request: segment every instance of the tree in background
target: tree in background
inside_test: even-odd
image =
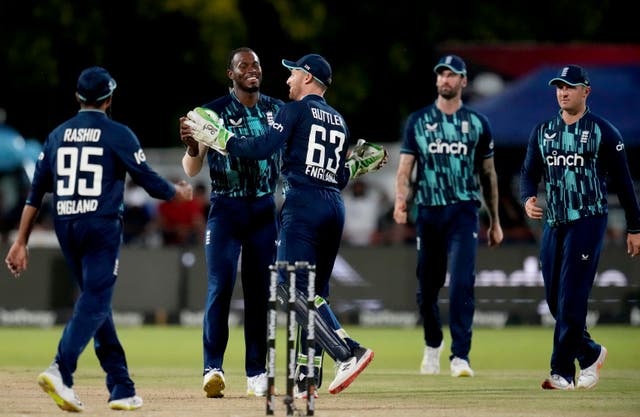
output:
[[[327,57],[336,66],[336,87],[329,92],[328,100],[339,103],[354,135],[378,142],[398,140],[401,122],[409,112],[433,95],[430,72],[438,47],[447,42],[497,43],[519,41],[555,43],[578,42],[639,42],[640,36],[635,29],[635,16],[615,1],[584,0],[579,6],[565,0],[536,2],[536,7],[515,2],[462,2],[453,6],[445,3],[397,0],[391,5],[383,1],[293,0],[27,0],[0,2],[0,26],[3,32],[0,47],[0,107],[7,110],[7,122],[26,136],[42,140],[55,122],[75,112],[75,100],[70,94],[80,70],[90,65],[107,65],[118,80],[120,92],[113,108],[118,118],[138,132],[144,147],[179,146],[176,133],[177,120],[192,103],[203,102],[213,93],[223,91],[229,84],[227,79],[213,69],[226,65],[227,51],[242,45],[250,46],[260,54],[267,81],[263,87],[269,95],[287,97],[286,73],[281,66],[280,59],[315,51]],[[38,108],[34,121],[34,103]]]

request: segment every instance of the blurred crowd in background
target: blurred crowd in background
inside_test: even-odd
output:
[[[125,246],[132,246],[153,248],[165,246],[202,246],[209,207],[209,184],[197,178],[193,183],[194,189],[194,199],[189,202],[166,202],[150,198],[144,190],[131,181],[127,180],[124,197],[124,227],[123,242]],[[382,180],[392,181],[395,171],[393,164],[380,178],[377,173],[351,182],[343,191],[346,213],[345,229],[342,244],[356,247],[400,245],[415,245],[415,229],[411,221],[406,225],[397,225],[393,219],[393,189]],[[505,235],[505,244],[531,244],[536,242],[542,229],[539,222],[533,223],[525,217],[522,207],[517,198],[518,176],[503,180],[500,207],[500,215]],[[17,226],[29,187],[28,175],[22,168],[8,171],[0,172],[0,230],[2,243],[9,242]],[[35,227],[33,245],[56,245],[52,221],[50,195],[45,200]],[[624,245],[625,229],[624,215],[614,194],[610,199],[610,212],[607,244]],[[482,231],[479,238],[481,242],[485,242],[486,217],[481,217]]]

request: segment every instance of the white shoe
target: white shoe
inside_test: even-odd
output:
[[[73,389],[67,386],[63,383],[61,375],[59,371],[58,364],[54,362],[54,363],[37,377],[37,382],[46,393],[53,398],[58,407],[65,411],[76,412],[83,411],[84,406],[75,393]]]
[[[470,367],[468,361],[454,356],[450,363],[451,376],[456,377],[474,377],[474,371]]]
[[[371,350],[363,347],[359,347],[354,350],[354,355],[345,361],[344,362],[336,361],[336,375],[329,387],[328,391],[332,394],[336,394],[347,388],[355,379],[367,366],[372,360],[374,356],[374,352]]]
[[[224,396],[225,382],[224,375],[221,370],[216,368],[210,370],[204,375],[203,386],[203,390],[205,391],[208,398],[220,398]]]
[[[262,373],[252,377],[247,377],[247,394],[251,396],[251,395],[255,395],[257,397],[262,397],[266,395],[268,386],[268,379],[266,373]]]
[[[444,345],[444,341],[442,341],[439,347],[435,348],[425,346],[424,350],[423,359],[421,365],[420,373],[427,375],[436,375],[440,373],[440,358]]]
[[[129,410],[129,411],[138,409],[142,407],[143,401],[141,397],[134,395],[135,396],[109,401],[109,407],[114,410]]]
[[[580,371],[577,383],[577,389],[589,389],[594,388],[597,384],[599,380],[599,371],[603,364],[606,358],[608,353],[607,349],[603,346],[601,346],[601,350],[599,356],[593,364],[586,368]]]
[[[542,386],[543,389],[554,390],[574,390],[574,382],[569,382],[563,377],[557,374],[553,374],[547,378],[543,381]]]

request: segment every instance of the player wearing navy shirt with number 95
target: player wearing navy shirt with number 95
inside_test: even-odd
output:
[[[112,315],[111,301],[118,272],[119,249],[122,238],[122,221],[124,184],[127,173],[155,199],[184,201],[192,199],[192,187],[183,181],[173,185],[160,176],[147,164],[145,155],[135,134],[126,126],[110,119],[106,113],[111,105],[116,82],[103,67],[90,67],[82,72],[78,80],[76,98],[80,105],[79,113],[50,132],[37,162],[29,194],[24,207],[16,240],[10,248],[5,261],[11,273],[17,278],[28,266],[28,241],[45,193],[53,193],[54,227],[62,252],[80,291],[73,313],[62,334],[56,356],[50,367],[38,376],[38,382],[62,410],[75,412],[82,411],[84,406],[73,390],[73,376],[80,355],[92,338],[97,358],[106,374],[106,383],[109,394],[109,408],[120,410],[133,410],[142,407],[142,399],[136,395],[134,384],[129,375],[124,350],[118,339]]]

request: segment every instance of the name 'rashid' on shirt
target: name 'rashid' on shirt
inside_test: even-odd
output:
[[[68,128],[70,129],[65,129],[63,139],[64,142],[99,142],[101,134],[101,129],[89,128],[82,128],[74,129]]]

